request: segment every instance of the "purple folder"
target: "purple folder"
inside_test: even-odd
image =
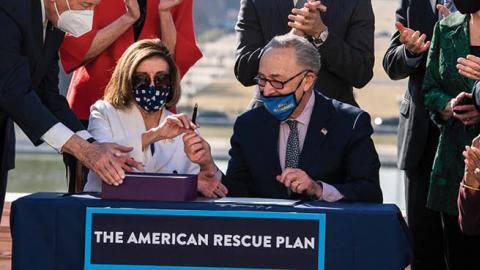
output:
[[[183,174],[170,174],[148,173],[126,173],[126,176],[122,184],[118,186],[109,185],[103,182],[102,187],[102,199],[121,200],[131,200],[154,201],[188,201],[195,200],[197,196],[197,175]]]

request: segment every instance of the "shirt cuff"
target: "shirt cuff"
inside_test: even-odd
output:
[[[63,124],[59,122],[50,128],[41,138],[41,139],[57,151],[57,152],[62,153],[62,148],[65,143],[74,135],[73,131],[72,131]]]
[[[344,198],[344,196],[334,187],[322,181],[319,181],[321,184],[323,188],[322,195],[320,199],[328,202],[335,202],[340,200]]]
[[[222,180],[223,173],[222,172],[220,169],[219,170],[217,166],[217,171],[214,176],[215,178],[216,179],[220,181]]]
[[[423,55],[415,56],[414,56],[410,53],[408,53],[406,48],[404,47],[403,46],[404,50],[404,52],[403,50],[405,61],[407,66],[411,68],[415,68],[418,67],[421,62],[422,56]]]
[[[75,133],[76,134],[82,138],[82,139],[87,140],[90,138],[94,138],[93,137],[87,130],[82,130]]]

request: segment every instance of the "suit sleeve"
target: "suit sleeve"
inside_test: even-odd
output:
[[[241,141],[243,141],[241,138],[241,124],[238,123],[242,121],[240,117],[234,125],[234,132],[231,138],[231,148],[229,152],[230,158],[227,171],[225,175],[222,180],[229,192],[228,196],[247,197],[253,195],[252,188],[252,179],[243,153]]]
[[[371,137],[373,130],[370,123],[370,117],[367,113],[363,112],[356,117],[352,131],[352,136],[347,145],[344,160],[347,172],[347,177],[344,184],[334,184],[333,186],[343,195],[345,200],[351,201],[362,202],[383,203],[382,192],[379,183],[379,176],[380,162]]]
[[[355,87],[360,88],[364,86],[370,81],[373,76],[374,54],[374,16],[372,6],[370,0],[359,0],[352,15],[348,26],[348,30],[345,39],[337,35],[334,31],[330,30],[327,40],[318,48],[322,58],[322,68],[325,68]]]
[[[236,59],[234,68],[234,72],[237,80],[245,86],[250,86],[255,84],[253,79],[257,74],[262,50],[265,45],[263,42],[264,38],[260,27],[260,23],[254,6],[251,0],[241,0],[240,5],[240,10],[238,16],[238,20],[236,25],[237,39]]]
[[[202,57],[202,53],[198,47],[196,42],[193,23],[193,17],[192,13],[193,5],[192,0],[186,0],[176,8],[172,10],[172,15],[177,32],[177,36],[175,52],[175,57],[176,63],[180,71],[181,76],[185,75],[189,69],[191,67]]]
[[[420,63],[424,63],[426,56],[426,52],[416,59],[408,58],[406,52],[405,47],[400,41],[400,34],[398,30],[396,30],[393,35],[389,46],[384,56],[383,61],[383,67],[386,72],[391,79],[396,80],[404,79],[408,77],[419,69],[423,69],[423,65]],[[408,27],[407,15],[406,13],[408,9],[409,1],[407,0],[401,0],[401,4],[396,13],[396,21],[401,23],[403,25]]]
[[[59,93],[58,83],[59,83],[58,75],[59,73],[58,54],[56,53],[56,57],[52,59],[50,65],[49,63],[50,70],[48,70],[39,87],[38,94],[40,98],[45,105],[56,118],[56,119],[62,123],[67,127],[74,132],[77,132],[86,129],[83,125],[78,119],[74,113],[70,108],[68,103],[65,97]]]
[[[30,68],[28,59],[21,53],[21,48],[23,40],[22,34],[18,26],[6,12],[0,8],[0,35],[3,39],[0,43],[0,59],[2,59],[0,66],[0,109],[13,119],[35,145],[39,145],[42,142],[40,137],[58,122],[55,116],[42,101],[32,87]]]
[[[439,39],[441,34],[438,22],[435,27],[431,45],[428,55],[426,67],[426,71],[423,83],[422,90],[424,94],[424,100],[425,106],[431,113],[432,119],[437,125],[441,126],[449,123],[453,123],[454,119],[451,119],[446,122],[440,119],[439,112],[443,110],[451,99],[454,98],[442,90],[441,84],[440,67],[439,60],[440,50]]]

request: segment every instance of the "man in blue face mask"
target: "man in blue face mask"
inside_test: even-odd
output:
[[[125,162],[129,162],[131,166],[139,166],[135,162],[131,162],[125,155],[132,149],[114,144],[92,142],[91,137],[70,109],[64,97],[58,93],[58,49],[65,35],[60,29],[80,36],[91,28],[91,11],[101,0],[0,0],[0,55],[0,125],[0,206],[2,206],[6,188],[7,172],[14,167],[15,150],[15,138],[13,130],[13,121],[21,128],[35,145],[45,142],[57,151],[70,153],[91,169],[98,173],[106,182],[117,185],[123,181]]]
[[[320,68],[320,55],[313,45],[303,38],[290,34],[275,37],[266,47],[262,55],[256,79],[264,105],[244,113],[236,121],[231,142],[230,159],[226,175],[222,177],[221,172],[203,172],[198,176],[209,178],[213,181],[222,181],[228,189],[228,196],[264,197],[269,198],[295,198],[323,200],[331,202],[341,200],[382,203],[382,194],[379,184],[379,159],[370,136],[373,132],[368,114],[360,109],[325,97],[314,89],[317,74]],[[184,137],[187,155],[193,156],[203,150],[206,155],[210,154],[208,144],[203,140],[198,140],[199,135],[194,134]],[[221,192],[213,191],[212,196],[222,196]]]

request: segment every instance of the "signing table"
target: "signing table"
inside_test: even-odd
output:
[[[245,218],[253,214],[258,217],[273,215],[279,216],[292,214],[307,217],[324,217],[324,237],[322,245],[324,257],[318,267],[330,270],[402,270],[407,266],[411,256],[406,225],[398,208],[394,205],[378,205],[370,204],[309,202],[293,206],[279,206],[224,204],[205,202],[143,202],[109,201],[97,199],[74,197],[59,193],[37,193],[19,199],[13,202],[11,212],[11,224],[13,245],[12,270],[32,270],[36,269],[49,270],[84,270],[86,244],[85,240],[86,230],[91,239],[103,239],[105,235],[90,235],[86,226],[87,208],[89,213],[92,208],[104,210],[111,214],[119,209],[144,209],[144,213],[151,214],[147,211],[163,211],[167,213],[178,213],[193,212],[199,215],[212,214],[215,218],[229,216],[222,213],[245,213]],[[208,261],[210,256],[214,256],[207,246],[201,248],[197,246],[191,257],[201,258],[202,262]],[[212,227],[218,225],[220,230],[227,230],[225,220],[219,220]],[[290,244],[306,249],[312,243],[307,242]],[[201,245],[201,241],[190,239],[189,243]],[[232,256],[225,256],[225,263],[236,258]],[[172,254],[160,253],[157,257],[168,257]],[[126,253],[120,254],[116,253],[115,257],[128,257]],[[268,255],[255,259],[268,261]],[[291,266],[296,265],[294,261],[288,268],[307,268]],[[302,230],[293,226],[287,230]],[[179,222],[178,227],[189,225]],[[117,269],[138,269],[126,267]],[[90,269],[109,269],[107,267]],[[278,229],[272,227],[271,231]],[[182,248],[182,252],[188,249]]]

